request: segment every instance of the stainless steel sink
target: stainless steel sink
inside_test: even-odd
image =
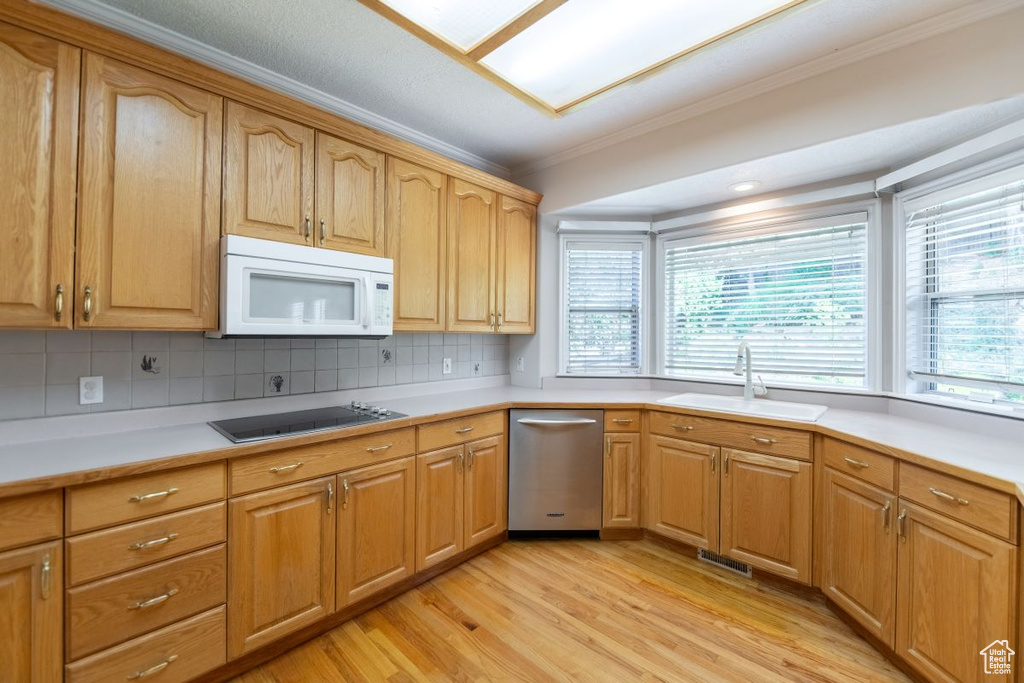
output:
[[[698,393],[685,393],[658,400],[661,404],[705,410],[805,422],[816,422],[827,410],[826,406],[778,401],[767,399],[746,399],[737,397]]]

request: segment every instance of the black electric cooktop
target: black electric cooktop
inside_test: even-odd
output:
[[[207,423],[234,443],[243,443],[306,433],[351,427],[366,423],[390,420],[407,416],[380,407],[357,402],[353,402],[350,406],[341,406],[222,420]]]

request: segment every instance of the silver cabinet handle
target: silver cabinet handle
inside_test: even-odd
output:
[[[471,471],[475,458],[475,454],[473,450],[469,450],[467,456],[467,469]]]
[[[133,543],[127,547],[131,551],[136,551],[163,545],[177,538],[180,535],[176,533],[170,533],[165,536],[147,541],[141,541]]]
[[[565,419],[522,418],[516,421],[520,424],[531,425],[572,425],[595,424],[596,420],[587,418]]]
[[[56,288],[55,303],[55,320],[59,322],[62,318],[63,311],[64,289],[62,284],[58,284]]]
[[[490,314],[490,327],[493,328],[495,327],[495,313],[492,311]]]
[[[147,677],[163,670],[180,657],[177,655],[171,655],[161,662],[147,669],[137,671],[127,677],[127,680],[135,680]]]
[[[628,418],[613,418],[612,422],[619,424],[632,424],[634,421],[634,419]]]
[[[844,461],[855,467],[862,468],[867,468],[870,466],[869,463],[853,459],[854,458],[844,457]]]
[[[777,443],[777,439],[766,437],[752,436],[751,439],[756,443],[764,445],[773,445]]]
[[[326,510],[327,514],[331,514],[332,510],[334,495],[334,490],[332,482],[328,482],[327,489],[327,508]]]
[[[461,472],[464,468],[464,454],[460,452],[458,456],[458,470]]]
[[[92,296],[93,292],[91,286],[86,286],[84,290],[83,313],[83,320],[86,322],[90,321],[92,314]]]
[[[504,313],[500,312],[497,315],[497,330],[500,331],[503,325],[503,314]]]
[[[139,503],[152,500],[165,498],[178,492],[180,490],[174,486],[163,491],[146,494],[136,495],[129,498],[129,502],[134,503]]]
[[[463,434],[468,433],[476,429],[472,426],[467,426],[469,427],[464,427],[455,429],[455,433],[459,434]]]
[[[936,496],[948,501],[957,503],[964,506],[969,505],[969,500],[944,492],[933,487],[929,487],[929,491]]]
[[[320,221],[320,238],[319,243],[324,246],[326,237],[325,219],[321,218]]]
[[[729,465],[730,457],[728,453],[723,456],[723,462],[724,474],[728,476],[729,470]]]
[[[269,470],[272,473],[283,473],[296,470],[301,467],[304,463],[300,461],[289,465],[274,467]]]
[[[349,496],[350,486],[347,478],[344,478],[342,484],[343,492],[343,496],[342,503],[343,509],[347,509],[349,501]]]
[[[882,510],[883,527],[886,534],[889,534],[890,530],[891,504],[892,500],[887,500]]]
[[[381,446],[375,447],[370,447],[366,448],[366,451],[372,453],[376,452],[385,451],[393,447],[393,443],[388,443]]]
[[[163,603],[175,595],[179,593],[179,589],[173,588],[162,594],[145,600],[138,601],[131,603],[128,607],[129,610],[143,610]]]
[[[305,232],[304,236],[306,241],[309,241],[311,234],[311,223],[310,216],[307,214],[305,217]]]
[[[40,575],[40,591],[42,600],[49,599],[50,595],[51,579],[52,568],[50,555],[46,554],[43,559]]]
[[[684,425],[676,423],[671,426],[678,431],[687,432],[691,431],[695,428],[688,425]]]
[[[904,541],[906,540],[906,522],[907,512],[904,508],[900,513],[897,518],[898,526],[898,534],[901,540]]]

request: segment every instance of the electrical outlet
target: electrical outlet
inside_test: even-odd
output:
[[[523,356],[517,356],[516,359],[516,371],[521,373],[525,371],[525,362]]]
[[[452,373],[452,358],[443,358],[442,374],[447,375]]]
[[[103,376],[94,376],[92,377],[80,377],[80,405],[100,404],[103,403]]]
[[[474,361],[472,364],[472,376],[476,377],[478,376],[482,376],[482,363],[479,361]]]

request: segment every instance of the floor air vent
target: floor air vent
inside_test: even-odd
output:
[[[741,575],[751,579],[752,573],[750,566],[705,549],[698,549],[698,559],[705,562]]]

